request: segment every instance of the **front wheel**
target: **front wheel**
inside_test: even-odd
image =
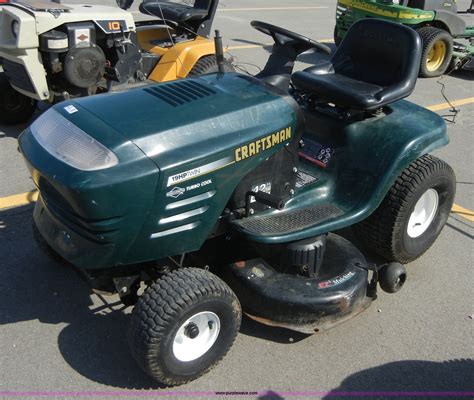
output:
[[[10,84],[5,74],[6,73],[0,73],[0,123],[9,124],[16,124],[28,121],[36,109],[37,101],[16,91]]]
[[[223,281],[207,271],[191,268],[186,268],[169,273],[148,287],[143,295],[138,301],[132,313],[129,336],[129,343],[133,356],[146,373],[158,381],[170,386],[183,384],[199,377],[215,366],[225,355],[232,345],[240,327],[241,319],[241,306],[235,295]]]
[[[453,52],[453,40],[450,34],[444,30],[432,27],[422,27],[417,30],[422,42],[422,56],[419,75],[422,77],[437,77],[443,75],[450,65]]]
[[[401,174],[393,185],[377,210],[365,220],[354,226],[354,230],[359,240],[367,247],[387,260],[399,262],[403,264],[410,262],[421,256],[435,241],[448,219],[454,200],[456,182],[453,170],[447,163],[431,155],[424,155],[409,165]]]

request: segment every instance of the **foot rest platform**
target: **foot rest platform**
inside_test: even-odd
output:
[[[263,216],[253,216],[241,219],[233,222],[235,229],[245,234],[261,236],[277,236],[283,234],[290,234],[313,226],[327,220],[340,216],[344,212],[340,209],[332,204],[321,204],[316,206],[290,211],[283,211],[269,215]]]

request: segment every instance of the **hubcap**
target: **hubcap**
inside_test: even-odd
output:
[[[218,337],[220,329],[220,319],[214,312],[206,311],[194,315],[185,321],[180,327],[177,332],[173,342],[173,354],[179,361],[186,362],[192,361],[197,359],[206,353],[214,344]]]
[[[434,189],[428,189],[420,198],[417,202],[413,211],[410,216],[407,229],[408,235],[412,238],[416,238],[422,235],[428,228],[432,222],[436,214],[438,208],[439,200],[438,192]]]
[[[427,69],[431,72],[436,71],[443,63],[445,59],[446,53],[446,46],[444,42],[440,40],[435,43],[430,51],[429,51],[427,59]]]

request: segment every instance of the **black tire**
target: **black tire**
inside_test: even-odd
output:
[[[194,380],[214,367],[226,354],[232,345],[239,330],[241,321],[241,309],[240,304],[234,293],[220,278],[204,270],[191,268],[177,270],[166,275],[149,286],[138,301],[132,313],[129,335],[129,343],[133,356],[146,373],[158,381],[168,386],[179,385]],[[194,317],[202,312],[213,313],[217,316],[220,323],[220,329],[215,340],[209,349],[202,355],[192,360],[180,360],[173,349],[173,344],[180,330],[190,317]],[[213,328],[210,324],[208,332]],[[186,328],[193,324],[189,323]]]
[[[198,60],[191,70],[188,75],[189,77],[212,73],[217,73],[218,71],[217,58],[213,55],[209,55],[203,57]],[[235,68],[233,66],[227,59],[224,63],[224,68],[225,72],[235,72]]]
[[[407,277],[407,273],[406,269],[402,264],[398,263],[390,263],[385,265],[380,269],[378,273],[379,277],[379,284],[382,289],[383,290],[388,293],[395,293],[399,291],[403,286],[405,282]]]
[[[397,179],[376,211],[365,220],[357,224],[353,228],[358,239],[368,248],[388,261],[395,261],[403,264],[413,261],[427,251],[437,238],[448,219],[454,200],[456,182],[454,172],[450,166],[443,161],[431,155],[424,155],[409,165]],[[438,204],[432,220],[423,232],[417,237],[411,237],[408,233],[408,223],[417,202],[429,189],[434,189],[438,197]]]
[[[342,41],[342,38],[338,35],[338,31],[337,24],[334,28],[334,34],[333,36],[335,45],[338,47]]]
[[[422,55],[419,76],[422,77],[437,77],[443,75],[450,65],[453,53],[453,40],[451,35],[447,32],[441,29],[427,26],[417,29],[417,31],[421,38],[422,44]],[[429,61],[433,58],[429,55],[435,48],[435,46],[440,46],[444,51],[439,63],[439,65],[430,66]]]
[[[37,104],[36,100],[24,95],[13,89],[4,73],[0,73],[0,123],[11,125],[28,121],[36,109]]]

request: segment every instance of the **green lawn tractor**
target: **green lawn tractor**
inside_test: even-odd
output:
[[[217,71],[214,44],[209,35],[219,0],[196,0],[189,5],[176,1],[146,1],[140,4],[140,11],[152,17],[147,19],[142,15],[137,23],[131,13],[117,7],[81,4],[62,4],[50,1],[35,2],[6,0],[0,3],[0,123],[13,124],[28,121],[35,110],[38,100],[53,103],[64,100],[99,93],[125,90],[135,86],[168,81],[209,72]],[[134,0],[118,0],[119,5],[126,9]]]
[[[254,20],[252,26],[273,38],[275,43],[265,68],[256,76],[224,72],[223,58],[218,50],[220,72],[116,93],[70,100],[53,106],[19,136],[19,147],[40,194],[34,210],[34,228],[39,245],[62,258],[87,277],[94,290],[118,294],[124,304],[134,306],[130,320],[129,343],[134,358],[147,374],[165,385],[179,385],[199,377],[218,363],[230,348],[238,332],[243,311],[257,321],[309,334],[323,331],[362,312],[376,299],[378,286],[390,294],[399,291],[408,276],[404,265],[421,256],[435,241],[449,217],[455,193],[455,175],[445,162],[428,153],[448,143],[445,121],[438,115],[403,99],[414,90],[422,52],[420,36],[404,25],[370,18],[353,24],[330,61],[293,74],[293,65],[298,55],[310,49],[330,54],[329,47],[285,29]],[[353,241],[339,232],[351,226]],[[356,242],[364,246],[364,254],[355,246]]]
[[[336,23],[334,37],[336,45],[343,39],[351,25],[356,21],[367,18],[378,18],[401,23],[411,27],[419,33],[422,41],[422,60],[420,66],[419,77],[436,77],[442,75],[447,71],[461,68],[467,70],[474,70],[474,14],[472,1],[468,10],[464,12],[458,12],[457,0],[337,0]]]

